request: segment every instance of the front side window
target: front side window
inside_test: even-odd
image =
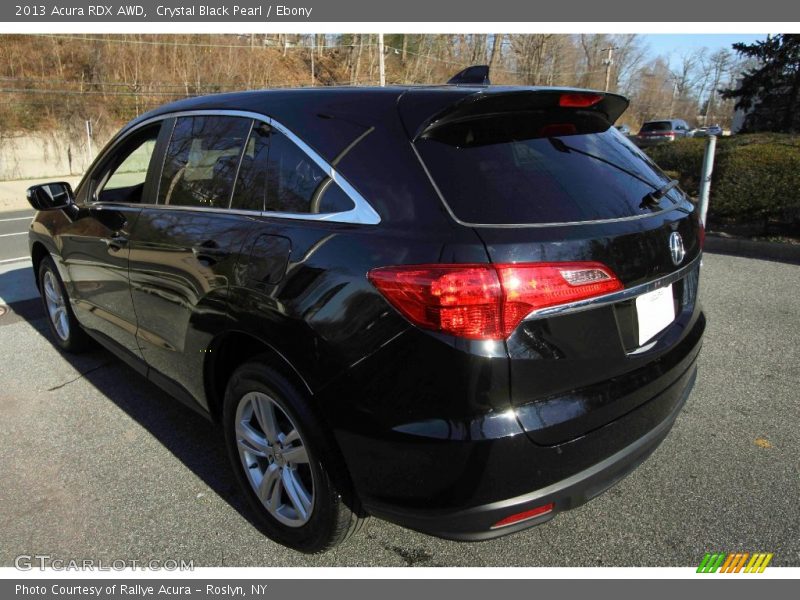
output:
[[[110,162],[106,164],[97,180],[98,187],[95,193],[96,200],[103,202],[141,203],[148,170],[155,148],[160,128],[159,123],[134,134],[115,153]]]
[[[159,204],[216,208],[229,208],[237,171],[252,123],[251,119],[223,116],[178,117],[168,146],[159,187]]]

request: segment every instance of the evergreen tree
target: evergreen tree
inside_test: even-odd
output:
[[[744,131],[751,132],[766,131],[781,132],[800,132],[800,34],[780,34],[763,41],[758,41],[753,44],[738,43],[733,45],[737,53],[756,62],[757,66],[749,69],[744,73],[736,89],[721,90],[723,97],[736,99],[736,108],[748,111],[744,126]]]

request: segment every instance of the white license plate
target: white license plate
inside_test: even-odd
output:
[[[669,286],[636,297],[636,305],[638,324],[638,341],[640,347],[650,340],[675,320],[675,310],[671,283]]]

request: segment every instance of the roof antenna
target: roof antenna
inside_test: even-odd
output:
[[[489,65],[474,65],[466,68],[458,73],[447,82],[448,85],[477,85],[486,86],[490,85],[489,74]]]

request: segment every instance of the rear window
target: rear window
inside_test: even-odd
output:
[[[528,116],[517,119],[501,119],[488,125],[484,122],[461,123],[415,142],[416,147],[447,204],[458,219],[473,224],[538,224],[583,222],[632,217],[675,206],[670,197],[680,202],[679,191],[670,192],[657,206],[649,206],[642,202],[646,195],[670,181],[646,155],[615,129],[606,125],[601,131],[577,132],[586,130],[569,124],[551,122],[537,127]]]
[[[668,121],[661,121],[657,122],[652,122],[644,123],[641,128],[641,132],[655,132],[668,131],[672,130],[672,123]]]

